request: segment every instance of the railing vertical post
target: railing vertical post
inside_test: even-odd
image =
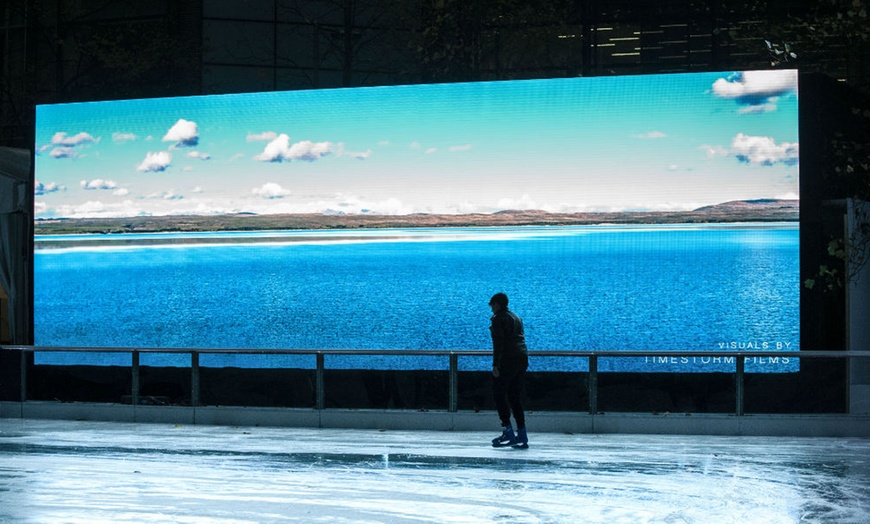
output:
[[[597,397],[598,389],[597,385],[598,373],[598,359],[597,355],[590,355],[589,358],[588,386],[589,408],[589,415],[595,415],[598,411],[598,401]]]
[[[134,350],[132,352],[132,361],[131,395],[131,403],[134,407],[139,404],[140,378],[140,355],[138,351]]]
[[[744,381],[745,359],[741,354],[736,357],[735,393],[736,401],[735,411],[737,416],[744,416]]]
[[[325,377],[324,354],[320,351],[316,353],[315,389],[315,403],[316,409],[321,410],[325,409]]]
[[[452,351],[449,356],[449,387],[448,408],[448,412],[456,412],[458,409],[458,354]]]
[[[21,402],[24,403],[27,399],[27,369],[28,361],[30,360],[29,356],[34,354],[23,351],[20,351],[20,389],[19,393]]]
[[[191,406],[195,407],[199,405],[200,401],[200,373],[199,352],[195,351],[191,351]]]

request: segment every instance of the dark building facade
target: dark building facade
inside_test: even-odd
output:
[[[787,66],[822,72],[856,86],[866,85],[866,33],[853,35],[868,19],[852,12],[852,1],[811,2],[674,0],[659,2],[576,0],[517,2],[510,0],[470,2],[455,0],[195,0],[139,2],[128,0],[11,0],[3,4],[0,37],[3,82],[0,86],[0,145],[29,148],[33,129],[33,105],[49,103],[205,94],[442,82],[752,69]]]

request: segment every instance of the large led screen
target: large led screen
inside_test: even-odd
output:
[[[36,109],[35,344],[45,346],[181,348],[245,348],[489,350],[489,296],[501,290],[524,321],[530,350],[698,351],[799,349],[798,95],[796,71],[781,70],[513,81],[320,90],[44,105]],[[599,370],[664,371],[734,370],[733,358],[693,357],[641,357],[603,362]],[[210,355],[209,366],[296,366],[313,361],[295,357],[239,355]],[[349,367],[425,368],[435,365],[426,357],[348,357],[342,362]],[[111,364],[117,356],[40,353],[36,362]],[[787,357],[747,359],[746,371],[794,371],[798,362]],[[583,369],[586,359],[540,358],[537,369]]]

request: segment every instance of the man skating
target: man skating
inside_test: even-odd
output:
[[[528,439],[521,396],[524,389],[524,375],[528,367],[528,353],[525,341],[522,319],[508,308],[508,296],[503,293],[495,293],[489,303],[493,313],[490,327],[493,344],[493,395],[502,427],[502,435],[492,440],[493,447],[504,447],[509,446],[519,449],[528,449]],[[516,421],[517,429],[515,434],[511,423],[511,414]]]

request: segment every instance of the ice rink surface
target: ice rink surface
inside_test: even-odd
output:
[[[493,449],[488,442],[499,433],[397,431],[198,426],[10,419],[0,419],[0,523],[269,523],[274,522],[407,523],[424,522],[491,523],[788,523],[805,522],[870,523],[870,439],[572,434],[536,433],[530,428],[530,450]]]

